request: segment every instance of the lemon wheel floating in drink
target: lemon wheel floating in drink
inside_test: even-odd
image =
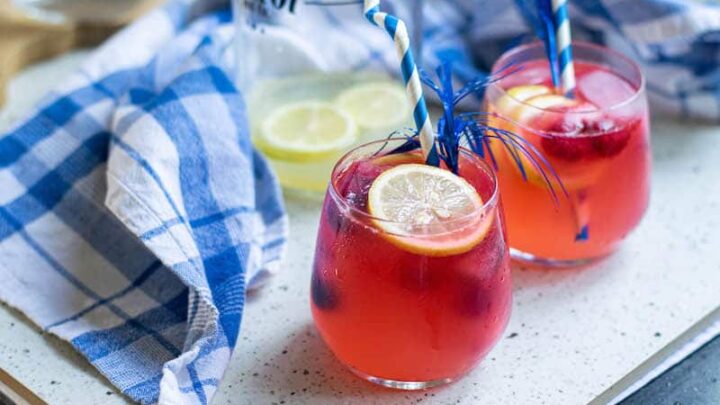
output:
[[[414,163],[395,166],[379,175],[372,184],[368,193],[368,211],[373,217],[386,219],[390,221],[377,221],[378,227],[386,232],[386,238],[398,247],[413,253],[434,257],[449,256],[468,252],[481,242],[488,230],[492,221],[485,217],[471,215],[483,208],[483,201],[473,186],[464,179],[446,170],[423,164]],[[431,229],[430,234],[410,236],[418,228]]]
[[[333,165],[347,150],[362,143],[386,137],[388,133],[410,125],[411,113],[404,89],[400,84],[383,75],[363,73],[325,74],[299,75],[281,79],[266,80],[255,86],[247,101],[253,141],[256,146],[269,160],[285,189],[303,191],[318,195],[325,191]]]

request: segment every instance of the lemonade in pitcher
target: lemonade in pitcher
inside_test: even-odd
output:
[[[266,156],[278,175],[281,183],[286,188],[322,192],[327,188],[330,172],[335,162],[351,147],[380,138],[395,129],[410,125],[410,110],[403,87],[388,76],[369,73],[328,73],[302,75],[264,81],[255,87],[248,97],[248,108],[253,142]]]
[[[237,81],[245,96],[253,143],[268,158],[284,188],[321,194],[326,189],[334,163],[350,148],[385,136],[412,123],[412,111],[396,67],[394,46],[383,32],[370,25],[363,17],[362,2],[348,2],[343,0],[274,2],[255,0],[237,0],[235,4],[236,24]],[[400,14],[406,14],[409,25],[413,28],[411,2],[397,0],[386,3]]]

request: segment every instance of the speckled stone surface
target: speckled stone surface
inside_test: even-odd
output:
[[[291,219],[291,240],[285,267],[266,289],[248,299],[240,340],[233,359],[213,403],[218,404],[485,404],[585,404],[718,305],[720,278],[720,197],[720,129],[699,124],[671,123],[655,120],[653,131],[654,172],[651,207],[640,228],[630,236],[619,252],[602,263],[582,270],[540,271],[517,268],[514,272],[515,294],[513,316],[503,339],[475,371],[451,386],[426,392],[398,392],[377,388],[352,376],[337,363],[318,337],[311,322],[308,291],[316,228],[319,215],[319,203],[289,198],[288,208]],[[53,337],[43,335],[14,310],[0,306],[0,365],[52,404],[123,404],[125,400],[66,344]],[[0,127],[4,128],[83,58],[83,54],[74,54],[26,71],[11,85],[8,107],[0,113]]]

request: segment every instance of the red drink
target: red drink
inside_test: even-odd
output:
[[[387,230],[394,224],[378,224],[383,220],[369,215],[368,192],[376,178],[391,169],[421,161],[417,153],[389,155],[375,154],[385,142],[376,142],[356,149],[340,161],[334,170],[321,217],[312,282],[312,312],[320,334],[337,357],[357,374],[373,382],[394,388],[419,389],[448,382],[466,373],[488,352],[503,331],[509,317],[511,304],[511,276],[495,177],[492,170],[483,161],[462,150],[459,173],[475,190],[484,203],[477,211],[452,222],[441,233],[436,229],[418,227],[415,232],[390,234]],[[431,240],[448,246],[466,239],[466,231],[475,234],[481,227],[485,231],[479,239],[444,252],[427,250]],[[404,142],[395,138],[385,150],[390,150]]]
[[[547,185],[541,174],[523,158],[527,181],[503,148],[493,146],[500,168],[498,174],[507,220],[510,245],[514,257],[548,265],[576,265],[611,253],[628,233],[637,226],[648,205],[651,160],[648,115],[642,75],[635,64],[623,56],[605,48],[584,44],[574,44],[576,74],[578,86],[572,99],[554,93],[541,43],[510,50],[495,66],[503,66],[512,61],[522,69],[487,89],[486,101],[488,109],[496,115],[490,118],[491,125],[509,130],[521,136],[544,156],[559,176],[567,192],[564,196],[557,182],[552,182],[559,194],[559,204],[548,197]]]

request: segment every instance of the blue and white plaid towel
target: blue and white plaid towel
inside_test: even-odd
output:
[[[194,19],[190,4],[175,2],[149,15],[101,47],[77,73],[62,84],[31,117],[0,137],[0,299],[21,310],[44,329],[67,340],[125,394],[141,403],[206,404],[217,388],[237,340],[246,288],[258,283],[277,266],[286,240],[286,219],[277,184],[265,161],[253,151],[247,132],[243,101],[221,68],[216,65],[230,35],[229,12],[216,12]]]

